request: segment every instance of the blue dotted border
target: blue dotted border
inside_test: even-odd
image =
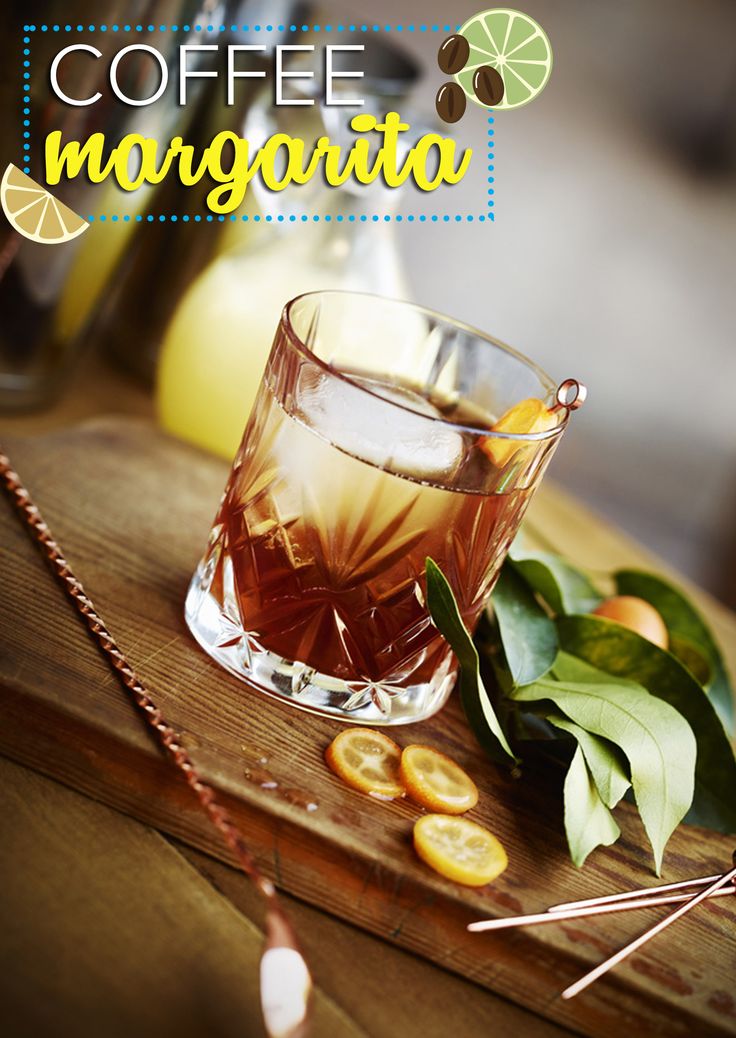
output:
[[[394,216],[389,214],[338,215],[325,214],[309,216],[305,214],[295,215],[256,215],[252,217],[232,215],[184,215],[172,214],[124,216],[103,214],[99,215],[89,215],[85,218],[90,222],[172,222],[251,222],[335,222],[339,223],[374,222],[418,223],[457,222],[485,222],[494,218],[492,213],[475,216],[471,214],[442,215],[436,214],[429,215],[399,214]]]
[[[314,215],[310,218],[307,214],[274,216],[270,215],[241,216],[207,215],[147,214],[134,217],[102,214],[96,216],[91,214],[86,217],[90,223],[96,222],[127,223],[132,219],[136,222],[187,222],[200,223],[249,222],[301,222],[372,223],[385,222],[406,223],[493,222],[495,218],[494,209],[495,182],[494,173],[494,116],[489,114],[487,135],[488,139],[487,211],[476,216],[471,214],[441,215],[436,214],[362,215]],[[48,24],[28,24],[23,26],[24,33],[43,32],[108,32],[144,32],[189,31],[202,32],[249,31],[286,32],[285,25],[209,25],[205,26],[184,24],[138,25],[127,24],[121,25]],[[330,25],[291,24],[288,28],[290,32],[338,32],[346,31],[355,32],[392,32],[449,33],[460,29],[461,25],[416,24],[386,26],[351,23]],[[24,173],[30,174],[29,158],[31,133],[30,128],[30,35],[23,35],[23,149]]]
[[[31,172],[29,163],[30,141],[31,134],[30,127],[30,59],[31,54],[30,47],[31,40],[30,35],[23,35],[22,64],[23,71],[22,78],[23,124],[22,136],[23,172],[27,174]],[[25,33],[31,31],[29,26],[24,26]]]
[[[495,183],[494,172],[495,168],[494,157],[494,116],[488,115],[488,151],[487,155],[488,159],[488,175],[487,180],[488,186],[487,191],[488,199],[487,204],[489,212],[488,217],[492,222],[494,218],[493,208],[494,208]]]
[[[197,25],[183,24],[159,25],[127,24],[99,25],[67,24],[39,25],[29,24],[22,27],[24,32],[47,32],[98,31],[103,32],[134,31],[138,32],[173,31],[182,30],[186,32],[192,29],[197,32],[206,31],[210,32],[241,31],[285,32],[287,28],[284,24],[276,25],[217,25]],[[293,24],[288,25],[288,31],[293,32],[347,31],[356,32],[402,31],[413,32],[451,32],[460,30],[461,25],[410,25],[383,26],[352,23],[352,24],[323,25]]]

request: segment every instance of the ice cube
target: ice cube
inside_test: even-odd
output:
[[[353,456],[383,469],[418,480],[446,482],[461,462],[464,452],[463,435],[441,419],[441,412],[422,396],[409,388],[388,384],[372,378],[350,376],[350,380],[305,367],[302,372],[297,390],[297,413],[317,434]]]

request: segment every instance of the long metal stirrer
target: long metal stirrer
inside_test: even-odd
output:
[[[658,895],[644,899],[617,900],[601,901],[593,905],[574,906],[525,915],[483,920],[468,924],[467,929],[472,932],[482,932],[507,929],[524,926],[557,923],[573,919],[645,908],[651,908],[671,904],[681,904],[691,900],[692,894],[672,893]],[[709,897],[735,897],[736,891],[718,889]]]
[[[282,908],[274,884],[261,874],[241,832],[229,813],[218,801],[212,787],[201,778],[175,729],[167,722],[137,674],[116,643],[66,559],[37,507],[0,446],[0,480],[21,518],[41,548],[52,570],[71,599],[103,655],[156,735],[168,756],[184,776],[210,820],[234,855],[240,867],[267,903],[266,942],[261,961],[261,999],[265,1025],[270,1038],[298,1038],[305,1034],[311,979],[292,927]]]
[[[687,889],[704,887],[720,878],[720,874],[699,878],[632,890],[575,901],[561,903],[548,907],[547,912],[554,913],[596,905],[601,905],[621,901],[626,901],[655,896],[660,893]]]
[[[615,966],[693,908],[713,895],[736,877],[736,864],[732,869],[720,876],[711,884],[696,894],[638,937],[611,956],[562,992],[561,997],[570,1000]],[[736,851],[733,858],[736,862]]]

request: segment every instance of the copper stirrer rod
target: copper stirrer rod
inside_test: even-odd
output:
[[[261,874],[240,830],[228,812],[218,801],[214,789],[200,777],[177,732],[166,720],[108,630],[62,552],[40,512],[9,461],[0,447],[0,480],[17,511],[43,552],[52,570],[71,599],[103,655],[156,735],[169,758],[182,773],[210,820],[234,855],[241,869],[254,884],[267,903],[266,940],[260,967],[261,1004],[268,1038],[301,1038],[306,1033],[307,1017],[311,986],[311,978],[292,927],[282,908],[274,884]]]
[[[482,920],[468,924],[467,929],[473,933],[533,925],[540,925],[598,915],[673,904],[679,905],[671,913],[565,990],[560,997],[567,999],[572,998],[680,917],[706,899],[736,896],[736,850],[733,854],[734,867],[721,875],[703,877],[550,906],[546,911],[531,914]]]
[[[587,398],[587,388],[584,384],[573,378],[568,378],[560,384],[555,392],[555,402],[549,410],[554,411],[565,410],[569,413],[581,407]]]
[[[564,908],[554,907],[541,912],[518,916],[503,917],[479,921],[468,924],[467,929],[471,932],[484,932],[509,929],[525,926],[543,925],[564,922],[568,920],[646,908],[660,907],[665,905],[685,903],[691,899],[693,893],[676,893],[671,893],[639,898],[629,896],[627,899],[596,899],[593,904],[572,905]],[[733,889],[718,889],[708,896],[713,898],[724,897],[734,897],[735,893]],[[711,877],[716,880],[721,877]]]
[[[705,877],[659,885],[652,887],[642,888],[570,902],[559,903],[548,908],[546,912],[551,913],[565,912],[570,910],[610,904],[627,901],[636,901],[640,899],[646,899],[646,904],[639,907],[645,907],[650,901],[659,900],[652,896],[666,893],[707,886],[720,878],[719,874]],[[695,891],[681,896],[680,900],[687,900]],[[724,889],[721,893],[728,894],[733,892]]]
[[[566,1000],[574,997],[615,966],[701,902],[712,896],[736,878],[736,863],[733,868],[716,878],[714,882],[705,887],[658,922],[585,975],[562,992],[561,997]],[[732,859],[736,862],[736,851]]]

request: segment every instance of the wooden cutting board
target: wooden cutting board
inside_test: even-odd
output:
[[[561,776],[552,766],[530,762],[519,781],[489,763],[476,746],[454,698],[435,719],[394,732],[399,742],[423,741],[449,753],[472,774],[482,793],[472,817],[494,831],[507,847],[511,866],[495,884],[478,892],[461,888],[432,873],[414,857],[409,837],[419,810],[409,803],[380,804],[346,788],[326,770],[321,755],[340,725],[290,709],[250,689],[218,668],[193,642],[182,619],[184,593],[203,546],[227,475],[226,465],[166,437],[145,421],[107,419],[70,430],[4,444],[89,593],[204,773],[241,824],[265,872],[287,891],[585,1035],[705,1035],[736,1034],[736,906],[728,899],[701,908],[582,996],[566,1004],[556,997],[562,988],[657,917],[649,911],[488,935],[467,934],[466,923],[482,917],[540,910],[554,902],[655,882],[640,822],[628,804],[617,812],[624,835],[613,848],[596,851],[583,871],[570,865],[562,832]],[[0,505],[0,624],[0,751],[220,858],[228,856],[186,787],[160,752],[97,651],[7,502]],[[551,488],[544,489],[530,511],[529,530],[549,545],[573,551],[578,561],[597,569],[642,562],[642,553]],[[670,880],[718,872],[730,862],[733,840],[682,826],[669,843],[663,877]],[[734,663],[736,621],[726,610],[704,603]]]

